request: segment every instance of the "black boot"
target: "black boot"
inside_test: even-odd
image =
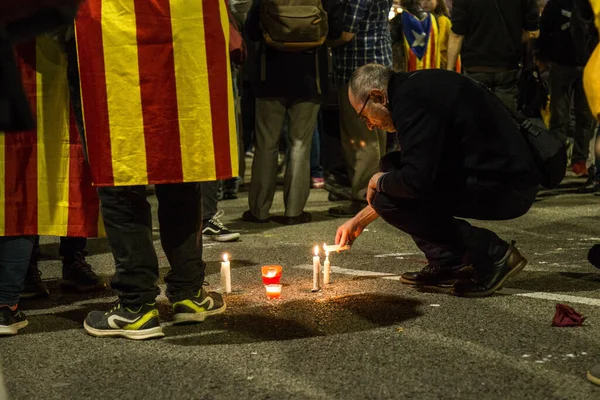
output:
[[[474,266],[476,275],[476,279],[466,282],[459,282],[455,284],[452,293],[457,296],[472,297],[485,297],[490,295],[499,290],[507,279],[516,275],[523,270],[527,263],[527,261],[514,246],[515,242],[513,240],[504,256],[499,260],[488,265],[478,264]]]
[[[461,264],[454,266],[443,266],[427,265],[420,271],[412,272],[408,272],[401,275],[400,280],[401,283],[411,285],[423,285],[428,286],[447,285],[451,285],[458,281],[471,279],[473,275],[473,270],[471,266]]]
[[[587,193],[595,193],[600,192],[600,181],[596,180],[595,176],[590,176],[584,185],[578,188],[577,192],[582,194]]]
[[[49,296],[49,291],[45,282],[41,278],[42,273],[38,268],[37,262],[31,262],[28,268],[24,283],[24,288],[20,295],[20,299],[27,299],[47,297]]]

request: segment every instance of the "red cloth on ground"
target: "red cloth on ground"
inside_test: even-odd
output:
[[[559,327],[564,327],[581,326],[585,320],[586,317],[577,312],[569,306],[562,304],[556,304],[556,312],[552,322],[552,326]]]

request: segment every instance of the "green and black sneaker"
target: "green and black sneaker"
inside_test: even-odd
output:
[[[159,318],[159,313],[154,303],[150,304],[144,304],[138,308],[122,305],[120,302],[107,312],[97,311],[93,311],[89,313],[84,322],[84,328],[90,335],[98,337],[122,337],[137,340],[164,337]]]
[[[173,303],[174,317],[174,324],[179,324],[195,322],[202,322],[208,317],[224,313],[226,309],[226,305],[221,295],[215,292],[208,292],[203,288],[198,291],[197,296]]]

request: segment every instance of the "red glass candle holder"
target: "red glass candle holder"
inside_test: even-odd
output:
[[[281,279],[282,267],[279,265],[273,265],[269,266],[262,266],[262,280],[264,285],[279,284]]]

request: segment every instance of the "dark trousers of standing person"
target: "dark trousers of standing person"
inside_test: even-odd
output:
[[[589,155],[589,146],[593,136],[594,121],[583,87],[583,67],[560,65],[552,62],[550,69],[550,91],[551,99],[550,106],[551,110],[550,125],[550,131],[559,137],[562,141],[566,142],[571,121],[571,109],[574,110],[575,121],[574,142],[571,163],[586,162]]]
[[[13,307],[19,303],[19,296],[23,288],[25,278],[29,264],[35,236],[15,236],[13,237],[0,237],[0,305]]]
[[[504,104],[506,106],[516,111],[518,106],[518,83],[521,73],[521,69],[510,70],[498,72],[476,72],[467,68],[466,67],[465,75],[474,80],[481,83],[490,89]]]
[[[218,199],[219,181],[207,181],[201,183],[202,199],[202,220],[207,221],[213,218],[216,214],[218,210]]]
[[[470,176],[463,184],[458,182],[447,192],[433,193],[425,198],[398,198],[377,192],[372,206],[379,216],[389,224],[412,236],[416,244],[423,252],[431,265],[442,266],[477,263],[492,259],[497,261],[507,252],[508,244],[491,231],[486,229],[472,226],[469,222],[458,218],[470,218],[484,220],[510,220],[523,215],[531,208],[537,193],[538,185],[522,189],[516,189],[502,183],[478,179]],[[400,169],[400,152],[393,152],[381,159],[380,168],[383,173]]]
[[[98,191],[101,202],[101,210],[108,238],[115,260],[116,270],[110,285],[118,291],[121,303],[126,306],[137,306],[154,302],[160,291],[157,285],[159,273],[158,260],[153,242],[151,206],[146,199],[146,186],[125,186],[121,187],[100,187]],[[203,285],[205,274],[205,265],[202,260],[201,207],[201,186],[196,183],[156,185],[156,195],[159,203],[158,214],[162,246],[170,265],[170,271],[165,277],[168,298],[173,302],[196,296]]]
[[[85,252],[87,244],[87,238],[81,237],[60,237],[59,254],[63,259],[63,264],[71,264],[76,261],[77,254],[85,255]],[[31,263],[38,263],[40,256],[40,251],[39,236],[35,236],[33,250],[31,254]]]
[[[255,125],[256,105],[254,93],[252,89],[252,86],[248,80],[244,80],[241,101],[240,100],[242,126],[243,132],[242,137],[244,153],[251,150],[254,144],[255,138]]]

